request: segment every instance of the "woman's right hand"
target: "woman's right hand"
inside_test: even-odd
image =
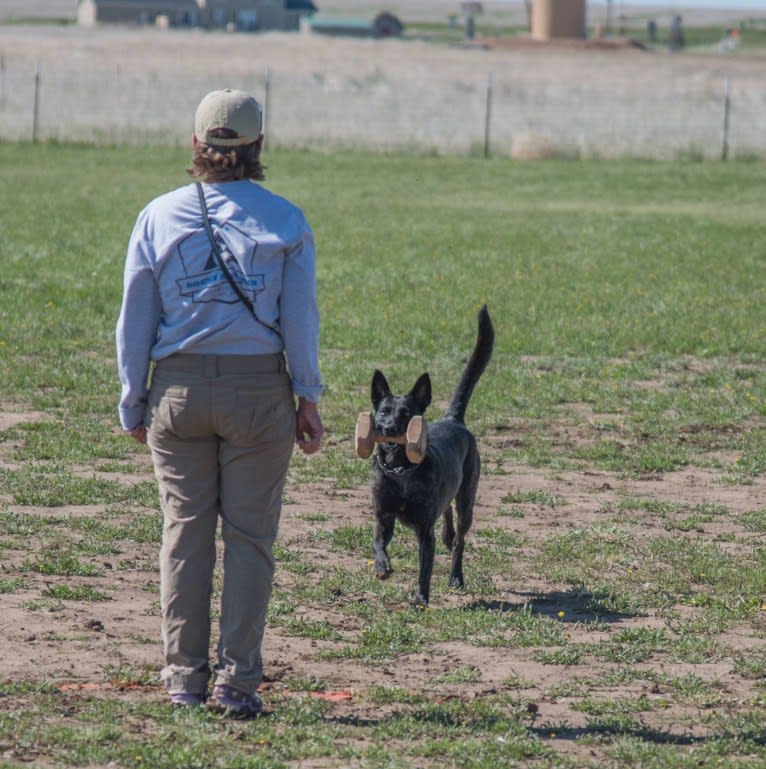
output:
[[[145,445],[147,441],[147,431],[145,426],[142,422],[141,424],[131,429],[126,431],[130,436],[140,444]]]
[[[316,404],[299,397],[299,403],[297,411],[296,428],[296,441],[300,449],[306,454],[313,454],[319,449],[322,436],[324,432],[320,416]]]

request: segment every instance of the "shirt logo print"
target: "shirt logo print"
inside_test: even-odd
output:
[[[191,238],[179,245],[179,250],[186,275],[176,281],[180,297],[190,298],[195,303],[217,302],[231,304],[239,301],[224,273],[218,266],[206,235],[203,234],[204,243],[207,248],[206,260],[203,270],[191,272],[187,266],[187,261],[199,261],[188,258],[192,249]],[[234,258],[226,259],[228,252],[227,242],[216,233],[216,237],[224,259],[232,277],[242,293],[252,301],[265,289],[264,275],[256,273],[246,274]],[[249,245],[251,249],[248,260],[251,264],[257,247],[257,242],[250,241]],[[194,251],[198,256],[199,252],[195,247]],[[241,236],[234,228],[229,228]]]

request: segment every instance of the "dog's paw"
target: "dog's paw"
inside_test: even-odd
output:
[[[424,598],[419,592],[414,598],[411,604],[413,608],[418,609],[428,609],[428,599]]]
[[[464,588],[464,581],[462,576],[451,576],[449,580],[449,586],[452,588]]]
[[[376,577],[380,580],[385,580],[389,578],[393,573],[393,569],[390,564],[376,564],[375,571]]]

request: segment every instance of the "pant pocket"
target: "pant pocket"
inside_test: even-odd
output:
[[[289,387],[267,390],[256,388],[244,388],[238,389],[233,400],[234,408],[229,420],[230,429],[226,437],[232,443],[238,445],[253,445],[257,443],[292,443],[295,433],[295,408],[293,396]]]
[[[182,439],[200,437],[209,433],[208,425],[209,421],[204,395],[198,388],[174,384],[170,385],[159,382],[153,383],[150,392],[147,411],[147,426],[151,435],[159,436],[164,435]]]

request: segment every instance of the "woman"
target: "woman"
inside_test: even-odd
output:
[[[317,406],[322,390],[318,361],[319,319],[316,298],[315,255],[312,231],[300,209],[254,182],[264,179],[260,156],[263,141],[261,106],[246,92],[230,89],[209,93],[196,108],[191,175],[201,180],[156,198],[140,213],[130,239],[125,266],[123,303],[116,330],[118,365],[122,389],[119,413],[122,426],[139,443],[149,443],[158,484],[164,523],[160,562],[162,625],[165,659],[162,679],[175,705],[207,705],[236,716],[255,716],[262,707],[256,691],[262,677],[261,645],[275,567],[271,548],[277,533],[283,488],[294,441],[308,455],[318,450],[323,430]],[[219,516],[224,550],[219,643],[214,671],[209,661],[210,600],[216,555],[215,534]],[[208,700],[208,683],[212,674],[214,686]]]

